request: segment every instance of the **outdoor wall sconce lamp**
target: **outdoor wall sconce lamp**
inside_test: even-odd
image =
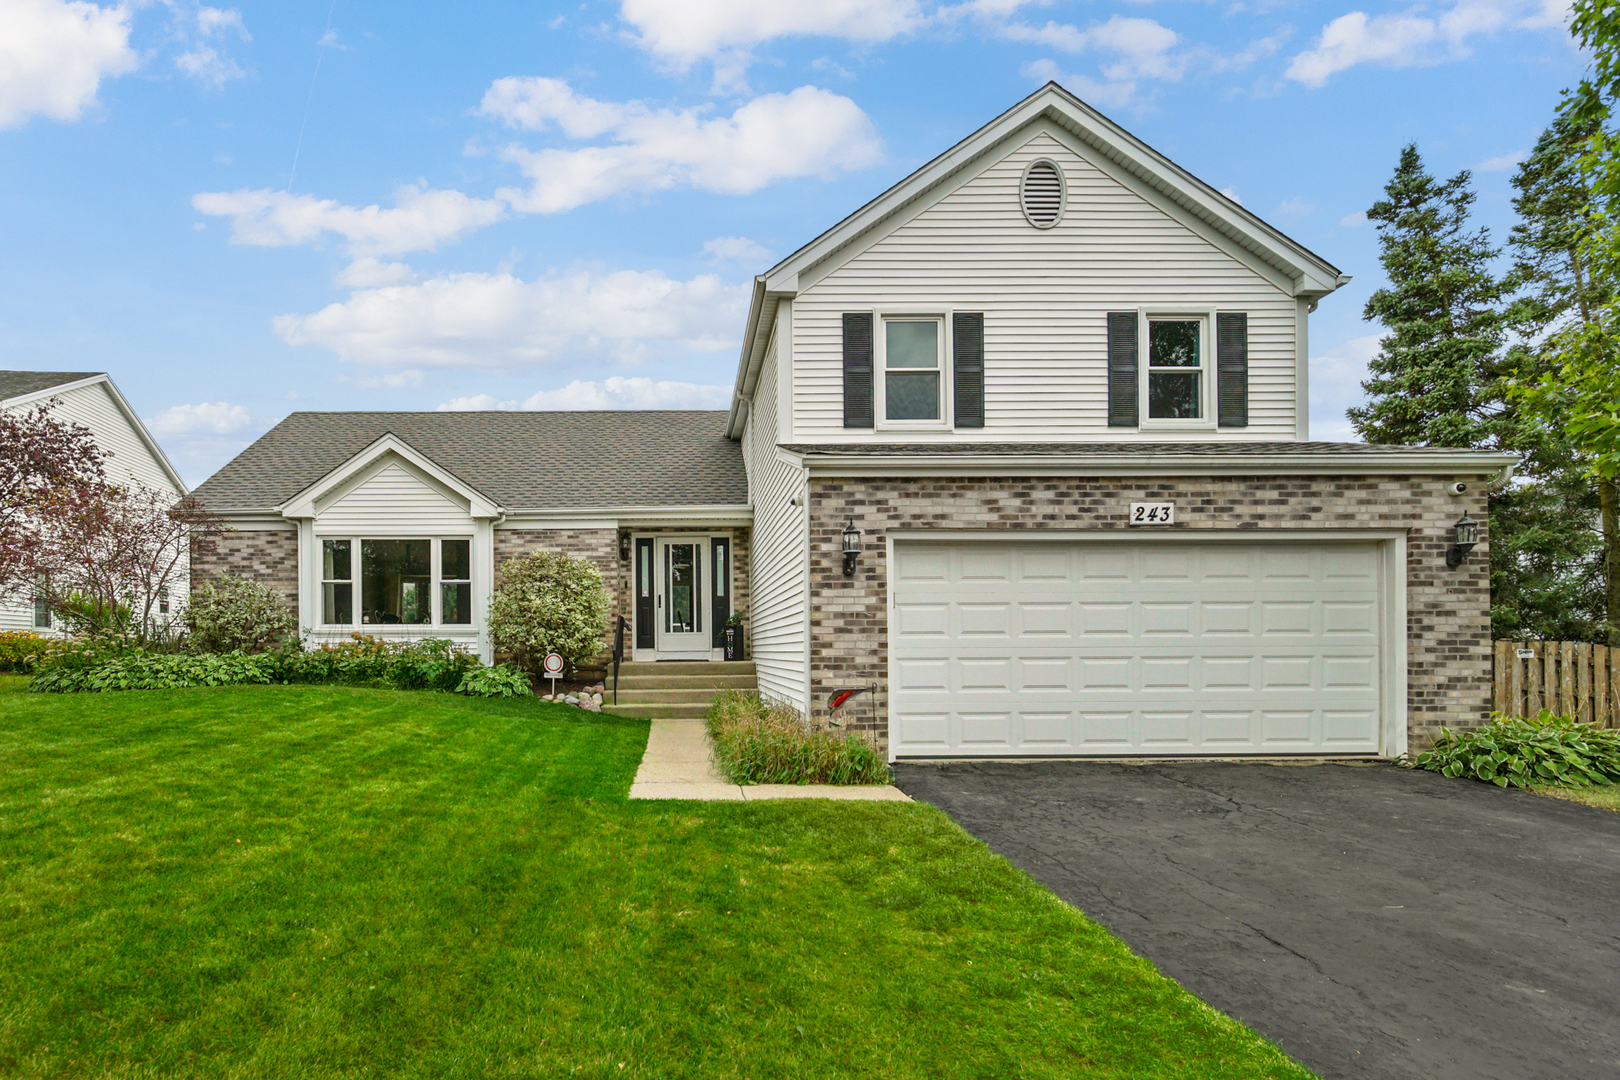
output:
[[[632,539],[629,531],[620,531],[618,541],[619,556],[622,561],[629,561],[632,548]]]
[[[1477,545],[1479,537],[1479,524],[1470,517],[1465,511],[1463,515],[1454,525],[1455,543],[1446,550],[1446,563],[1448,567],[1454,568],[1461,564],[1468,553]]]
[[[861,533],[850,520],[842,534],[843,574],[847,577],[854,577],[856,564],[862,548]]]

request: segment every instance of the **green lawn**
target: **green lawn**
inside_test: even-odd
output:
[[[528,701],[478,701],[437,694],[308,687],[260,687],[63,697],[25,694],[12,679],[0,684],[0,1076],[11,1077],[909,1077],[1308,1077],[1268,1043],[1190,996],[932,809],[921,805],[800,802],[754,804],[630,803],[624,797],[645,741],[646,724]]]
[[[1589,787],[1581,788],[1559,787],[1536,787],[1532,789],[1539,794],[1596,807],[1614,812],[1620,812],[1620,786],[1612,785],[1605,787]]]

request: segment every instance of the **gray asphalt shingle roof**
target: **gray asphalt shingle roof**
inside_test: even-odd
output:
[[[99,372],[52,372],[0,370],[0,402],[103,374]]]
[[[1455,448],[1324,442],[1272,442],[1258,442],[1092,443],[993,443],[781,444],[782,449],[794,454],[840,456],[920,456],[987,455],[1052,456],[1076,455],[1159,456],[1268,456],[1282,453],[1307,455],[1356,454],[1371,457],[1393,454],[1421,454],[1452,455],[1469,451]]]
[[[192,494],[217,512],[274,508],[306,488],[386,434],[392,433],[431,461],[508,510],[747,504],[748,494],[740,444],[725,438],[725,411],[586,411],[574,412],[294,412],[198,487]]]

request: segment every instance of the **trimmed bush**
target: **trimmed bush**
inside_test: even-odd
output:
[[[481,667],[467,672],[456,689],[458,693],[480,697],[522,697],[531,696],[533,692],[528,674],[511,666],[503,664],[490,667]]]
[[[792,707],[764,701],[757,694],[729,690],[717,697],[707,713],[707,725],[716,761],[734,784],[813,784],[861,785],[890,783],[889,769],[870,738],[861,734],[812,730]]]
[[[1488,725],[1478,730],[1454,734],[1445,728],[1433,748],[1417,757],[1414,766],[1454,777],[1464,776],[1508,787],[1560,786],[1565,787],[1607,786],[1620,781],[1620,730],[1601,728],[1542,710],[1535,719],[1511,718],[1496,714]]]
[[[258,653],[267,651],[296,636],[295,617],[280,595],[262,583],[251,579],[227,575],[208,583],[191,597],[184,618],[191,635],[191,646],[200,652],[221,653],[235,652]]]
[[[488,626],[496,650],[510,657],[512,662],[538,676],[546,653],[556,651],[574,668],[597,655],[602,650],[602,637],[607,624],[609,601],[600,571],[589,561],[557,553],[539,552],[505,562],[491,599]]]
[[[29,631],[0,632],[0,671],[26,672],[45,656],[48,639]]]

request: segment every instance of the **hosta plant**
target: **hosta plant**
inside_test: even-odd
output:
[[[1413,762],[1417,767],[1440,772],[1449,777],[1463,776],[1489,782],[1504,787],[1567,786],[1571,787],[1606,786],[1620,781],[1620,730],[1604,728],[1552,714],[1544,708],[1533,720],[1494,715],[1489,724],[1477,730],[1455,733],[1443,728],[1440,740]]]

